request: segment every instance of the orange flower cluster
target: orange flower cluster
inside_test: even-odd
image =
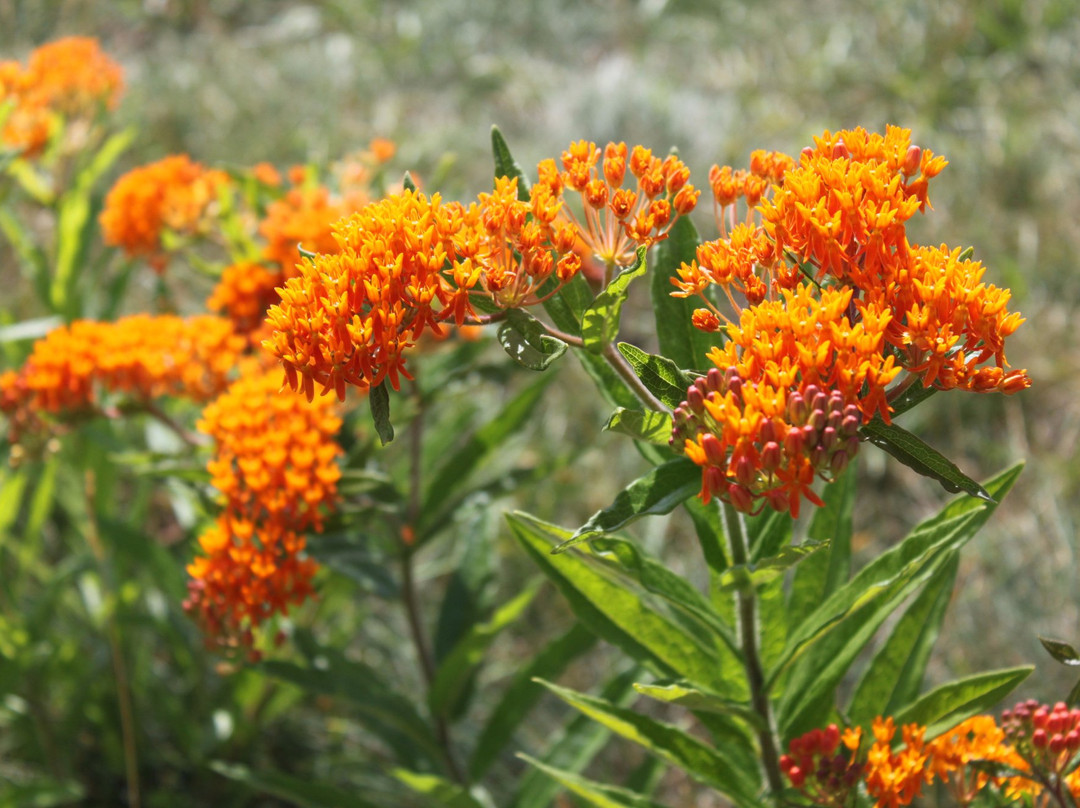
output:
[[[14,428],[27,420],[25,412],[58,416],[98,411],[104,403],[103,393],[122,394],[143,402],[165,395],[182,396],[199,402],[208,400],[223,390],[246,342],[234,332],[228,320],[207,315],[184,319],[174,316],[135,315],[112,322],[80,321],[55,329],[36,343],[28,360],[18,373],[5,373],[0,384],[0,401]]]
[[[313,262],[298,265],[299,276],[288,280],[267,319],[276,332],[263,344],[283,362],[289,385],[313,397],[316,384],[343,397],[348,383],[366,389],[388,378],[396,389],[405,370],[403,354],[424,332],[440,335],[442,323],[452,320],[459,326],[475,314],[469,294],[485,295],[501,310],[537,304],[582,270],[579,239],[610,265],[630,260],[636,246],[662,239],[676,218],[692,209],[699,194],[687,183],[689,172],[677,158],[655,159],[648,150],[636,146],[627,160],[626,144],[608,144],[601,177],[597,174],[598,148],[584,141],[572,145],[562,158],[567,171],[559,172],[553,160],[543,161],[528,201],[519,200],[516,178],[499,178],[492,193],[483,193],[468,208],[409,190],[366,206],[332,228],[339,250],[319,253]],[[563,203],[566,188],[582,193],[586,223],[581,227]],[[637,191],[622,188],[627,167],[637,179]],[[553,275],[558,282],[551,290],[540,291]]]
[[[261,264],[252,262],[240,262],[226,268],[206,304],[208,309],[222,314],[230,319],[237,332],[247,334],[255,330],[262,324],[269,306],[278,301],[276,287],[283,283],[283,275],[279,272],[271,271]]]
[[[610,270],[631,263],[638,246],[648,246],[664,238],[676,219],[694,210],[700,194],[689,182],[690,170],[673,154],[662,160],[640,145],[628,151],[626,143],[607,143],[600,161],[600,151],[595,143],[582,140],[571,144],[560,156],[564,171],[559,172],[554,160],[546,160],[538,165],[539,180],[532,194],[533,211],[548,211],[551,219],[558,210],[577,227],[587,248]],[[566,188],[581,195],[584,222],[579,222],[573,212],[562,204]],[[628,167],[636,182],[636,189],[624,186]]]
[[[673,296],[700,298],[706,305],[693,313],[693,324],[704,331],[724,331],[730,339],[710,354],[724,384],[693,387],[675,416],[671,445],[703,467],[703,499],[718,496],[742,510],[756,512],[764,504],[796,513],[801,496],[820,503],[809,487],[816,475],[830,480],[858,449],[853,437],[838,455],[821,444],[797,442],[799,433],[810,436],[809,425],[790,417],[803,411],[790,403],[795,395],[805,402],[811,388],[855,412],[861,425],[877,415],[889,422],[891,397],[917,379],[926,387],[1012,393],[1031,385],[1025,370],[1008,370],[1003,342],[1024,320],[1008,310],[1009,292],[982,282],[984,268],[957,249],[922,247],[908,242],[905,222],[928,205],[927,182],[942,170],[946,160],[911,144],[909,131],[890,126],[884,136],[858,129],[826,134],[802,153],[799,164],[780,154],[755,151],[750,173],[714,168],[710,175],[722,238],[700,245],[694,261],[679,268]],[[708,293],[719,286],[737,317],[733,323]],[[741,197],[748,203],[747,219],[737,222],[734,206]],[[733,372],[738,392],[729,391]]]
[[[328,398],[310,402],[290,392],[280,392],[280,376],[252,361],[241,368],[241,376],[206,408],[198,428],[215,439],[216,455],[208,464],[213,484],[220,493],[225,507],[215,523],[198,540],[202,552],[187,568],[192,578],[184,608],[197,616],[209,639],[221,647],[252,647],[253,631],[274,614],[286,614],[289,607],[303,602],[312,592],[311,579],[318,565],[304,555],[305,531],[321,529],[324,510],[334,506],[340,472],[336,462],[342,452],[334,438],[341,424]]]
[[[119,178],[107,195],[100,219],[106,244],[122,247],[129,256],[145,256],[158,271],[163,271],[169,257],[162,243],[163,232],[167,230],[178,234],[191,235],[203,232],[207,227],[213,206],[222,187],[229,182],[228,175],[221,171],[207,169],[184,155],[175,155],[133,170]]]
[[[803,496],[820,506],[821,502],[811,487],[815,476],[834,477],[845,468],[859,448],[858,428],[877,411],[888,418],[885,388],[901,370],[881,350],[890,315],[869,305],[856,308],[860,316],[852,323],[852,289],[827,287],[818,293],[810,285],[798,285],[794,291],[783,290],[781,298],[743,309],[739,324],[728,327],[729,341],[709,353],[714,366],[688,390],[687,399],[674,411],[671,445],[703,468],[702,499],[707,503],[716,495],[743,511],[759,510],[762,503],[797,516]]]
[[[268,207],[266,216],[259,226],[259,233],[268,241],[263,252],[265,260],[278,266],[284,278],[295,276],[294,268],[301,258],[298,247],[302,246],[306,251],[329,254],[338,251],[338,245],[333,236],[332,225],[360,208],[367,200],[364,194],[355,194],[346,199],[334,199],[326,187],[317,186],[309,188],[293,188]]]
[[[902,728],[902,747],[892,748],[896,729],[892,718],[876,718],[872,724],[873,743],[864,751],[861,747],[861,728],[840,731],[835,724],[791,740],[788,754],[781,756],[780,766],[787,779],[815,805],[833,808],[849,805],[851,795],[861,781],[878,808],[896,808],[910,804],[920,794],[924,785],[943,782],[960,806],[969,806],[984,789],[993,788],[1009,800],[1038,797],[1047,785],[1062,784],[1074,798],[1080,797],[1080,776],[1074,762],[1080,746],[1080,711],[1059,703],[1051,707],[1029,700],[1003,713],[1000,727],[992,716],[982,715],[970,718],[930,741],[923,740],[926,728],[912,723]],[[994,766],[1005,769],[995,774]]]
[[[263,345],[283,363],[288,385],[312,398],[316,384],[344,399],[347,383],[366,389],[388,378],[397,390],[400,375],[408,376],[402,355],[427,330],[440,332],[439,322],[451,314],[459,325],[472,310],[467,295],[480,276],[468,262],[452,261],[455,251],[453,242],[464,226],[464,212],[458,204],[443,205],[439,196],[408,191],[368,205],[333,227],[341,252],[322,255],[298,265],[299,275],[289,279],[280,291],[281,303],[270,308],[268,321],[275,331]]]
[[[0,103],[10,103],[12,107],[0,130],[0,144],[20,151],[23,156],[32,157],[42,150],[64,121],[92,120],[102,107],[111,109],[116,106],[123,87],[123,72],[120,66],[103,53],[94,38],[70,37],[42,45],[31,54],[25,67],[14,61],[0,62]]]

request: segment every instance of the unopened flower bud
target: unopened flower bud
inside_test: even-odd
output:
[[[783,442],[785,452],[789,458],[793,458],[801,454],[805,444],[802,430],[798,428],[792,428],[785,437]]]
[[[726,453],[722,443],[713,433],[705,433],[701,438],[701,445],[706,455],[708,462],[714,466],[722,466],[726,464]]]
[[[736,484],[730,484],[727,488],[727,500],[738,510],[744,512],[750,512],[753,508],[753,495],[745,488]]]
[[[796,393],[789,397],[787,404],[787,412],[789,423],[801,423],[805,420],[807,412],[804,399],[800,394]]]
[[[783,457],[780,444],[774,441],[767,442],[761,452],[761,460],[762,468],[767,472],[774,472],[781,464]]]
[[[813,427],[814,431],[820,431],[825,427],[827,418],[824,410],[816,407],[811,413],[807,420],[807,424]]]
[[[1065,749],[1065,738],[1060,733],[1056,733],[1050,738],[1049,745],[1050,751],[1054,754],[1058,754]]]
[[[832,450],[837,442],[837,432],[835,428],[831,426],[826,426],[822,432],[821,441],[821,446],[826,450]]]
[[[687,389],[687,398],[685,403],[689,410],[696,415],[700,415],[704,410],[704,405],[705,397],[696,384]]]
[[[908,149],[901,169],[905,176],[909,177],[913,175],[919,170],[921,163],[922,150],[919,146],[912,144]]]
[[[830,459],[830,470],[834,477],[840,474],[846,467],[849,461],[849,457],[847,453],[841,450],[834,453]]]
[[[705,377],[705,381],[710,391],[717,392],[725,390],[724,379],[722,372],[717,367],[711,367],[708,371]]]
[[[1035,730],[1032,734],[1032,743],[1035,748],[1046,748],[1048,741],[1046,730],[1040,728]]]
[[[757,474],[754,465],[749,458],[741,455],[735,463],[734,473],[736,481],[740,484],[748,487],[753,485],[756,481]]]

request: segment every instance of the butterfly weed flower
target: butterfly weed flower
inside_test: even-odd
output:
[[[822,136],[794,162],[774,153],[755,152],[750,173],[715,168],[710,176],[722,237],[699,245],[694,262],[682,264],[673,278],[674,296],[699,298],[704,305],[693,312],[692,325],[727,338],[709,357],[715,366],[675,413],[671,445],[703,467],[702,499],[718,496],[742,510],[756,512],[763,504],[797,513],[801,496],[820,504],[810,486],[815,476],[830,479],[849,462],[859,443],[854,431],[842,433],[842,447],[802,419],[809,388],[838,403],[835,418],[855,429],[877,416],[889,423],[892,398],[916,380],[928,387],[1012,393],[1031,385],[1025,371],[1008,369],[1004,342],[1024,320],[1008,310],[1009,292],[983,282],[984,268],[958,249],[922,247],[908,242],[905,222],[929,206],[927,182],[944,168],[945,160],[910,143],[910,131],[890,126],[884,136],[857,129]],[[748,216],[739,222],[734,213],[737,200],[746,199]]]
[[[831,808],[845,808],[850,805],[850,795],[858,788],[865,764],[857,758],[862,731],[840,730],[836,724],[831,724],[826,728],[813,730],[790,741],[788,753],[781,756],[779,763],[782,772],[794,788],[815,805]]]
[[[608,143],[602,153],[594,142],[581,140],[571,144],[561,155],[562,172],[553,160],[544,161],[538,167],[540,192],[534,191],[534,205],[538,192],[550,207],[560,206],[569,191],[580,196],[580,217],[567,206],[561,205],[560,214],[574,224],[588,250],[606,267],[609,275],[613,268],[630,264],[639,246],[649,246],[665,237],[679,216],[686,215],[695,208],[700,194],[689,182],[690,171],[674,154],[662,159],[641,145],[629,149],[625,143]]]
[[[135,169],[120,177],[107,194],[100,221],[106,245],[122,247],[128,256],[146,258],[157,271],[164,272],[169,256],[162,239],[166,231],[182,235],[198,235],[208,231],[219,192],[230,180],[224,172],[205,168],[185,155],[175,155]]]
[[[464,209],[456,203],[443,204],[440,198],[408,190],[368,205],[333,226],[339,250],[336,254],[320,254],[298,266],[300,274],[286,281],[280,290],[281,302],[270,309],[267,320],[274,332],[263,345],[282,362],[288,385],[312,398],[317,384],[326,393],[333,391],[343,400],[348,384],[367,389],[388,379],[396,390],[402,376],[409,378],[403,355],[426,331],[441,332],[441,323],[451,319],[460,325],[473,311],[467,295],[479,280],[479,271],[468,259],[456,260],[454,241],[464,226]]]
[[[123,72],[121,67],[104,53],[95,39],[84,37],[68,37],[42,45],[30,54],[25,68],[15,61],[0,62],[0,104],[7,102],[11,107],[0,129],[0,144],[18,151],[23,157],[30,158],[40,154],[57,132],[76,123],[88,126],[102,109],[115,109],[123,88]]]
[[[269,618],[305,601],[313,592],[312,579],[318,565],[304,554],[307,531],[320,531],[324,515],[334,507],[340,473],[337,461],[343,452],[334,440],[341,424],[330,399],[320,397],[310,402],[290,391],[281,391],[279,373],[251,361],[244,363],[239,378],[205,409],[198,428],[215,440],[215,455],[207,466],[222,503],[222,511],[215,523],[199,537],[200,552],[189,566],[189,596],[184,606],[201,624],[209,642],[223,648],[251,648],[255,631]]]

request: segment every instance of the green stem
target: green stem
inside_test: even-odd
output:
[[[436,677],[436,668],[432,651],[423,625],[413,566],[414,548],[408,543],[403,543],[402,564],[402,596],[412,640],[416,651],[426,688],[430,692]],[[421,507],[424,401],[418,385],[414,381],[412,393],[417,409],[409,426],[410,484],[409,498],[406,508],[406,523],[411,532],[419,519]],[[437,741],[442,751],[447,770],[456,783],[465,785],[467,780],[454,754],[448,724],[443,714],[433,714]]]
[[[621,377],[624,382],[644,405],[650,410],[670,414],[671,410],[662,402],[654,396],[642,382],[627,361],[617,349],[613,343],[609,343],[603,347],[602,355],[615,372]]]
[[[771,706],[760,656],[757,617],[756,597],[752,588],[738,590],[737,602],[740,642],[748,683],[750,688],[752,708],[762,718],[763,726],[757,731],[764,771],[772,797],[776,800],[783,790],[777,742]],[[725,532],[728,538],[733,565],[745,565],[749,559],[749,545],[744,518],[733,506],[725,502],[721,506]]]

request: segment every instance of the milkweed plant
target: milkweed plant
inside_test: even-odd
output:
[[[44,45],[24,63],[0,62],[0,225],[40,317],[5,324],[0,403],[8,435],[0,523],[8,537],[7,574],[22,575],[12,531],[77,520],[110,594],[102,622],[116,680],[127,804],[139,804],[141,735],[121,632],[139,607],[123,600],[115,562],[123,519],[149,521],[146,504],[125,515],[123,501],[186,491],[184,592],[170,597],[230,676],[249,670],[352,709],[370,740],[355,756],[365,787],[309,781],[225,758],[208,762],[218,774],[305,805],[650,806],[659,776],[678,768],[721,801],[737,805],[901,806],[932,793],[954,804],[1072,805],[1080,790],[1080,709],[1026,701],[991,715],[1031,667],[983,672],[924,691],[923,677],[957,577],[958,556],[1018,478],[1018,465],[979,484],[896,420],[943,392],[1020,395],[1032,380],[1006,361],[1006,341],[1024,322],[970,248],[912,243],[907,222],[931,211],[930,185],[948,164],[902,128],[827,130],[793,155],[755,150],[745,168],[713,166],[700,180],[678,157],[635,145],[578,141],[526,172],[494,128],[494,183],[471,200],[448,200],[394,165],[395,144],[379,138],[330,167],[207,166],[181,153],[132,169],[105,185],[136,135],[114,129],[123,71],[90,40],[73,38]],[[633,442],[641,468],[610,470],[624,488],[584,524],[564,526],[564,514],[510,512],[503,522],[535,577],[499,603],[494,541],[500,521],[459,518],[523,486],[543,487],[553,467],[499,466],[537,412],[568,353],[575,355],[612,414],[603,428]],[[851,562],[858,452],[883,451],[959,496],[860,567]],[[356,598],[383,598],[400,616],[405,635],[388,644],[363,620],[351,630],[395,661],[320,644],[315,602],[344,581]],[[688,580],[623,532],[633,521],[684,510],[708,583]],[[527,633],[526,608],[544,601],[566,605],[576,621],[559,637],[517,644],[509,678],[482,677],[504,628]],[[644,748],[646,761],[621,782],[598,782],[582,773],[613,735]],[[496,411],[479,412],[446,391],[484,362],[506,392]],[[555,682],[602,639],[624,659],[612,676],[571,687]],[[546,693],[574,708],[546,745],[522,746],[522,731]],[[633,284],[651,291],[652,331],[620,342],[620,317]],[[25,607],[41,590],[15,577],[1,605],[5,624],[36,632]],[[53,552],[37,583],[65,574],[63,553]],[[1080,661],[1067,643],[1044,641],[1060,661]],[[421,551],[442,564],[420,579]],[[43,491],[29,516],[22,500],[35,485]],[[19,650],[5,641],[0,663],[14,665]],[[23,683],[0,677],[11,694]]]

